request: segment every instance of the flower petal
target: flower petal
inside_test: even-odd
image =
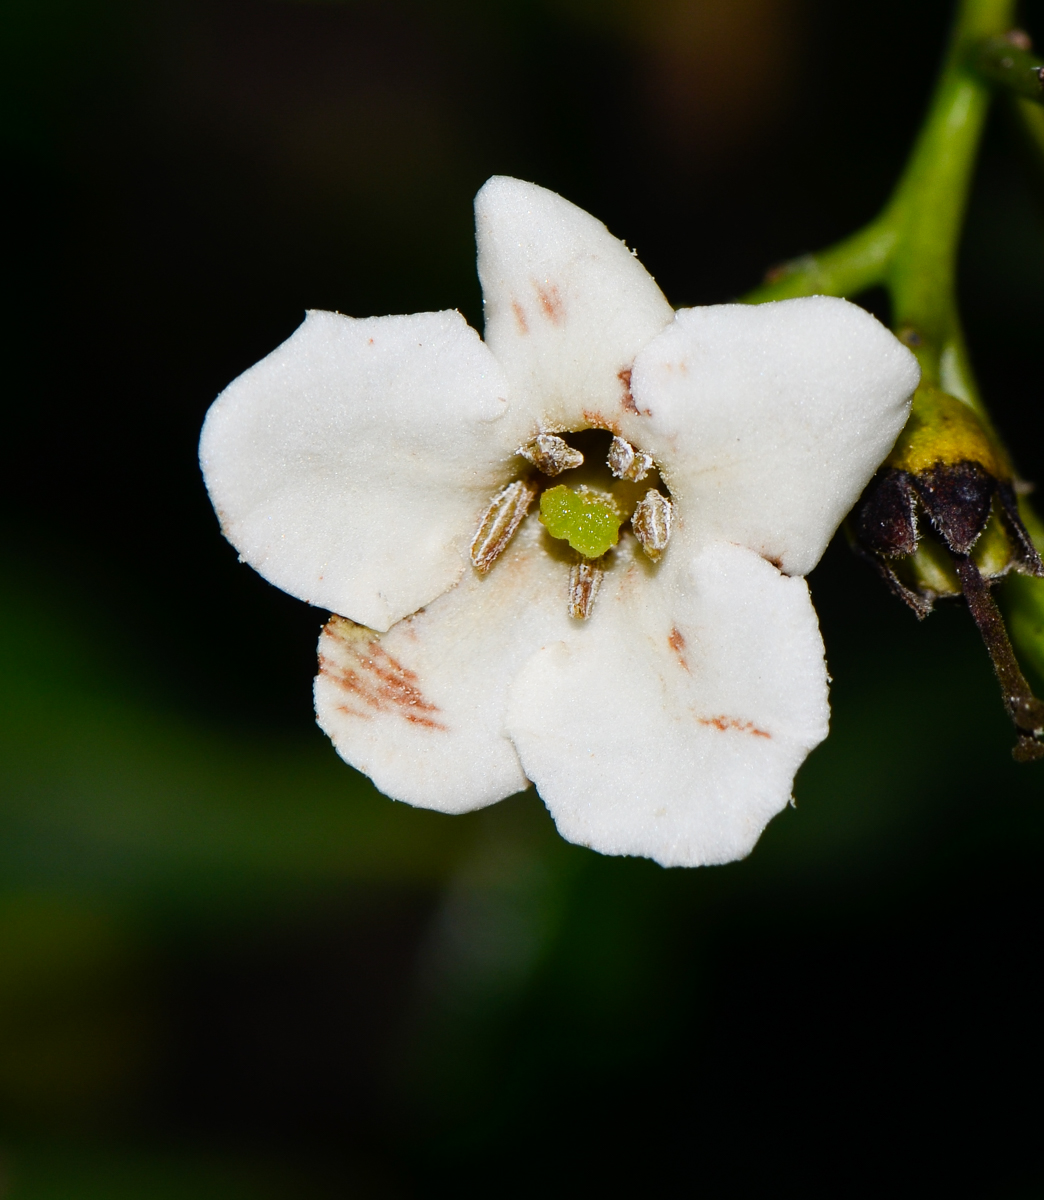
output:
[[[484,296],[486,341],[511,380],[512,392],[539,420],[539,429],[556,431],[596,426],[615,429],[632,406],[628,380],[635,354],[671,322],[674,312],[638,259],[596,219],[550,190],[507,177],[493,177],[482,187],[475,199],[478,269]]]
[[[691,549],[714,539],[740,543],[779,564],[788,574],[805,574],[817,563],[831,536],[889,450],[907,419],[910,398],[920,376],[915,358],[875,318],[854,304],[830,297],[810,297],[752,306],[729,305],[679,311],[674,324],[637,356],[631,387],[643,424],[639,445],[654,455],[679,507],[675,541],[687,541]]]
[[[333,617],[319,640],[320,672],[315,685],[316,718],[344,760],[370,776],[383,793],[414,805],[455,813],[483,807],[529,786],[504,727],[508,685],[528,658],[543,645],[567,634],[568,561],[543,549],[548,540],[534,513],[528,518],[505,553],[486,576],[469,569],[457,587],[382,635]]]
[[[629,560],[608,572],[591,620],[535,654],[511,688],[507,723],[525,772],[535,783],[564,837],[604,853],[644,855],[666,866],[724,863],[748,854],[769,819],[789,802],[794,771],[828,731],[827,678],[816,617],[803,579],[788,579],[746,548],[722,544],[709,545],[692,561],[669,555],[658,578],[627,539]]]
[[[455,311],[357,320],[329,312],[311,312],[290,339],[228,386],[211,407],[201,436],[200,459],[207,485],[225,533],[244,559],[273,584],[296,596],[382,631],[452,586],[464,571],[469,543],[491,495],[510,477],[518,439],[504,375],[478,336]]]

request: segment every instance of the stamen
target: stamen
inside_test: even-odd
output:
[[[594,560],[582,557],[571,569],[569,584],[569,611],[571,616],[578,619],[587,619],[592,609],[594,601],[604,575],[603,559]]]
[[[646,476],[653,465],[653,458],[644,452],[638,451],[620,436],[614,436],[607,459],[607,464],[616,478],[624,478],[638,483]]]
[[[650,489],[644,498],[637,506],[632,518],[632,528],[646,555],[654,562],[658,561],[669,542],[673,520],[673,506],[670,500],[654,489]]]
[[[573,469],[582,465],[584,461],[583,454],[571,446],[560,437],[552,434],[540,434],[534,440],[516,452],[535,466],[544,474],[550,477],[556,476],[568,469]]]
[[[484,514],[470,548],[470,554],[473,565],[480,573],[485,574],[504,551],[535,498],[539,489],[534,483],[520,479],[506,486],[493,499]]]

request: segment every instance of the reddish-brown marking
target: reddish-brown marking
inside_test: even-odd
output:
[[[685,638],[677,628],[673,627],[670,635],[668,639],[668,644],[677,657],[681,666],[688,672],[690,669],[683,652],[686,644]]]
[[[620,427],[618,423],[608,419],[601,414],[592,410],[584,409],[583,416],[589,427],[605,430],[620,435]]]
[[[770,740],[771,734],[756,727],[750,721],[742,722],[735,718],[720,715],[710,718],[696,718],[699,724],[713,727],[723,732],[732,729]]]
[[[528,334],[529,330],[528,324],[524,310],[521,305],[517,300],[512,300],[512,309],[518,328],[520,334],[524,335]]]
[[[783,564],[781,556],[768,556],[767,561],[773,565],[779,570],[782,571]]]
[[[341,619],[333,618],[327,627],[327,633],[338,642],[339,648],[347,661],[336,662],[322,653],[319,657],[319,671],[339,688],[375,712],[395,711],[406,721],[429,729],[445,731],[447,727],[433,717],[440,712],[437,706],[426,700],[417,684],[417,674],[390,656],[376,637],[366,640],[345,635],[339,627]],[[365,716],[346,704],[339,708],[348,715]],[[359,627],[349,626],[352,631]]]
[[[544,314],[551,323],[557,325],[564,321],[564,306],[557,286],[551,285],[547,288],[542,287],[534,281],[534,287],[536,291]]]
[[[374,344],[374,340],[371,336],[368,340],[368,341],[369,346]]]
[[[621,407],[626,411],[638,415],[652,416],[650,409],[639,409],[634,399],[631,389],[632,367],[627,366],[620,369],[617,376],[623,386],[624,393],[621,402]]]
[[[634,401],[631,391],[631,386],[632,367],[624,367],[618,372],[617,376],[624,388],[624,395],[621,402],[622,406],[625,410],[638,414],[638,409]]]

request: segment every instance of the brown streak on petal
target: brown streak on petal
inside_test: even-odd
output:
[[[592,410],[584,409],[583,416],[589,427],[608,431],[620,436],[620,426],[615,422]]]
[[[533,285],[537,293],[545,317],[554,325],[563,324],[565,315],[563,303],[557,286],[553,285],[544,288],[534,281]]]
[[[337,657],[321,652],[319,656],[319,672],[338,688],[373,711],[379,713],[393,712],[409,722],[429,729],[445,731],[447,727],[433,717],[440,709],[425,698],[417,682],[417,674],[388,654],[375,634],[335,615],[327,624],[324,635],[336,644]],[[338,709],[348,715],[370,717],[343,703]]]
[[[748,733],[753,736],[770,739],[772,735],[758,728],[750,721],[743,722],[735,718],[721,715],[710,718],[697,718],[698,723],[705,726],[713,727],[723,732],[733,729],[741,732]]]
[[[624,392],[621,402],[621,407],[626,411],[638,415],[652,416],[651,409],[639,409],[634,399],[631,389],[632,367],[627,365],[618,371],[617,376],[623,386]]]
[[[446,727],[440,723],[429,718],[420,716],[414,714],[404,713],[404,719],[413,724],[417,724],[430,729],[444,731]]]
[[[683,652],[686,644],[685,638],[677,628],[673,627],[670,635],[668,638],[668,645],[675,654],[681,666],[688,672],[690,669]]]
[[[524,309],[517,300],[512,300],[511,305],[512,309],[518,328],[519,333],[522,335],[528,334],[529,328]]]
[[[631,386],[632,367],[624,367],[618,372],[617,376],[624,388],[624,394],[621,404],[625,410],[637,414],[638,410],[633,398],[631,391]]]

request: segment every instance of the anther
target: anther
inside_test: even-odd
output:
[[[641,451],[637,451],[625,439],[614,435],[608,456],[607,463],[616,478],[624,478],[638,483],[646,476],[653,465],[653,457]]]
[[[563,438],[553,434],[539,434],[533,441],[520,448],[517,453],[535,466],[545,475],[553,478],[566,470],[577,468],[583,464],[584,458],[582,453],[569,445]]]
[[[506,486],[492,500],[483,516],[470,548],[470,554],[473,565],[480,573],[485,574],[503,552],[528,511],[539,490],[537,486],[529,481],[519,480]]]
[[[595,560],[582,558],[571,567],[569,583],[569,611],[571,616],[578,619],[585,619],[589,616],[604,575],[603,559]]]
[[[669,542],[673,519],[673,506],[670,500],[654,489],[650,489],[644,498],[637,506],[632,518],[632,528],[646,555],[654,562],[658,561]]]

